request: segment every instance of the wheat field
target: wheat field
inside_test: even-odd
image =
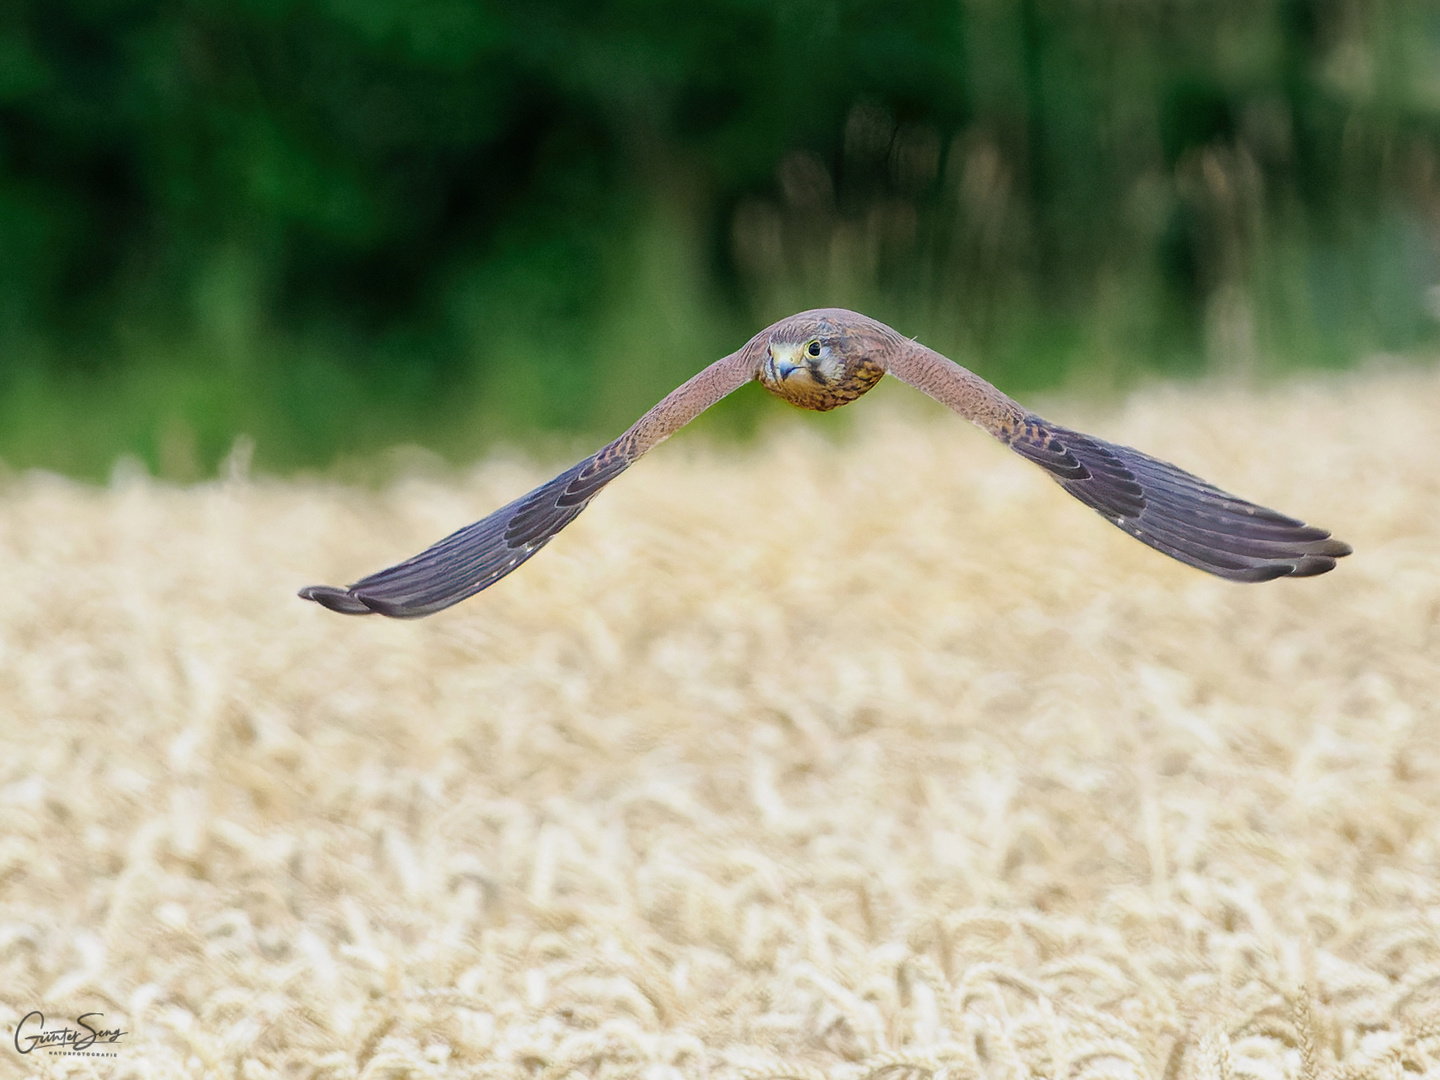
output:
[[[0,694],[5,752],[0,774],[0,1076],[227,1077],[797,1078],[1406,1077],[1440,1070],[1440,373],[1383,369],[1250,391],[1213,386],[1148,391],[1112,408],[1062,398],[1039,404],[1058,421],[1151,450],[1242,494],[1331,528],[1357,551],[1322,578],[1247,586],[1211,579],[1132,542],[982,434],[899,393],[875,393],[842,424],[783,422],[746,447],[682,436],[630,470],[538,558],[482,596],[421,623],[340,618],[293,597],[299,585],[347,581],[413,552],[568,465],[499,457],[461,475],[421,471],[378,490],[245,474],[185,489],[122,468],[103,489],[43,475],[8,475],[0,486]],[[91,1012],[127,1034],[82,1053],[18,1052],[15,1027],[34,1009],[54,1028]]]

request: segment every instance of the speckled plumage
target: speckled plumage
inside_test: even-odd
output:
[[[1174,466],[1127,447],[1119,446],[1049,423],[1029,411],[972,372],[869,317],[842,309],[822,309],[789,316],[758,334],[737,351],[707,367],[663,399],[617,439],[556,478],[408,560],[342,588],[310,585],[299,594],[339,613],[413,618],[439,611],[491,585],[523,563],[580,513],[601,488],[644,454],[726,395],[753,380],[795,406],[825,412],[863,396],[887,371],[955,411],[1047,471],[1068,492],[1134,537],[1183,562],[1234,581],[1260,581],[1282,576],[1304,577],[1327,572],[1352,549],[1325,531],[1231,495]]]

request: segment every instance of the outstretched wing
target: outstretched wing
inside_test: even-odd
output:
[[[536,489],[482,519],[451,534],[413,558],[370,575],[345,588],[320,585],[305,587],[298,594],[342,614],[365,615],[375,613],[400,618],[417,618],[445,608],[493,584],[539,551],[555,534],[578,515],[600,488],[634,461],[617,441]]]
[[[1131,448],[1116,445],[1047,422],[1022,407],[976,375],[923,346],[908,341],[886,360],[886,369],[981,426],[1024,457],[1046,469],[1064,489],[1130,535],[1180,561],[1230,580],[1254,582],[1285,576],[1302,577],[1325,573],[1353,549],[1322,529],[1232,495],[1175,466]]]
[[[1021,455],[1045,468],[1067,491],[1132,536],[1178,560],[1230,580],[1256,582],[1284,576],[1303,577],[1325,573],[1353,549],[1323,529],[1231,495],[1188,472],[1136,450],[1052,425],[1032,415],[1010,445]]]
[[[758,370],[757,338],[735,353],[707,367],[652,408],[622,436],[552,480],[479,521],[461,529],[406,561],[363,578],[347,588],[309,585],[298,594],[342,614],[365,615],[375,613],[398,618],[415,618],[431,614],[485,589],[529,559],[584,509],[599,490],[645,453],[716,402],[755,377]]]

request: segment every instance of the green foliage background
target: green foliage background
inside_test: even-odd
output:
[[[540,432],[611,435],[675,383],[777,316],[821,303],[857,306],[927,340],[1016,392],[1069,378],[1120,384],[1146,371],[1263,373],[1298,363],[1341,366],[1376,350],[1416,351],[1435,339],[1440,247],[1440,9],[1431,4],[1228,0],[946,0],[761,3],[756,0],[17,0],[0,12],[0,460],[98,476],[123,452],[176,479],[206,475],[245,432],[265,468],[322,465],[408,440],[457,456]]]

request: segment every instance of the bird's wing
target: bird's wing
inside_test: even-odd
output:
[[[754,378],[758,370],[757,338],[735,353],[707,367],[664,398],[619,438],[552,480],[479,521],[457,531],[411,559],[361,579],[349,587],[309,586],[298,594],[340,613],[356,615],[379,614],[400,618],[414,618],[434,613],[486,588],[526,561],[585,508],[598,491],[644,454],[716,402]]]
[[[1022,456],[1044,468],[1068,492],[1133,537],[1178,560],[1230,580],[1256,582],[1284,576],[1305,577],[1333,570],[1336,559],[1351,553],[1351,547],[1327,531],[1231,495],[1187,471],[1138,451],[1052,424],[1031,413],[973,373],[918,343],[906,342],[885,359],[886,370],[985,429]]]

